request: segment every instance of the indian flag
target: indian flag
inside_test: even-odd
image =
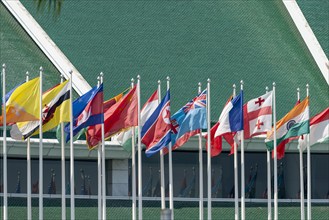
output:
[[[311,146],[317,143],[320,143],[325,141],[329,139],[329,108],[328,106],[325,110],[316,115],[310,119],[310,125],[309,142],[309,146]],[[302,147],[303,150],[305,150],[307,146],[307,142],[305,137],[300,137],[298,143],[299,141],[299,147]]]
[[[297,105],[288,113],[280,120],[276,123],[276,133],[277,145],[278,145],[283,141],[289,138],[303,135],[309,133],[309,97],[307,97],[307,98]],[[274,131],[272,127],[272,131],[268,132],[267,137],[265,140],[266,145],[270,151],[274,148],[274,139],[273,134],[274,136]]]

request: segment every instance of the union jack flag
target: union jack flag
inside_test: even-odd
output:
[[[191,109],[204,108],[206,107],[206,101],[207,93],[207,89],[204,89],[199,95],[194,98],[184,106],[183,105],[182,109],[186,115]]]

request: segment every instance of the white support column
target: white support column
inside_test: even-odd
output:
[[[6,123],[7,123],[6,118],[6,110],[5,105],[2,110],[3,111],[2,116],[3,114],[3,197],[4,195],[3,202],[3,219],[6,220],[8,219],[8,190],[7,183],[8,185],[7,174],[7,146],[6,141],[7,137],[6,130],[7,130]],[[2,103],[6,103],[5,97],[6,91],[6,86],[5,82],[6,78],[5,73],[6,66],[4,63],[2,66]]]
[[[42,126],[43,110],[42,112],[43,107],[42,98],[42,75],[43,69],[44,68],[40,67],[40,95],[39,99],[40,103],[39,108],[39,219],[42,220],[44,219],[43,214],[43,139]]]
[[[199,219],[202,220],[203,220],[204,216],[204,215],[203,208],[204,210],[203,201],[203,164],[203,157],[202,140],[202,130],[200,130],[200,132],[198,136],[199,146]],[[198,93],[200,94],[202,91],[201,86],[201,82],[199,82],[198,85]]]

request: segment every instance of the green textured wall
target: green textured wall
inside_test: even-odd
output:
[[[154,0],[142,1],[80,1],[66,0],[63,5],[60,17],[56,19],[46,13],[38,13],[33,1],[24,0],[23,3],[40,24],[91,85],[95,84],[97,74],[102,71],[105,73],[105,97],[109,98],[130,85],[130,79],[138,74],[141,75],[142,100],[145,101],[156,88],[158,79],[164,80],[168,74],[171,78],[172,111],[176,111],[196,94],[198,82],[206,83],[207,78],[211,78],[212,120],[216,121],[226,100],[232,92],[232,83],[238,83],[242,78],[245,82],[245,101],[265,93],[265,86],[270,86],[274,80],[277,85],[277,106],[279,118],[291,109],[296,100],[296,88],[301,87],[301,97],[305,97],[305,84],[310,83],[311,103],[311,111],[312,115],[320,111],[329,105],[328,86],[298,32],[281,1],[158,1]],[[162,83],[163,95],[166,84]]]
[[[311,0],[313,1],[305,0],[297,0],[297,2],[303,13],[308,22],[317,38],[325,53],[328,58],[329,56],[329,1],[327,0]]]
[[[39,69],[41,65],[44,69],[43,82],[43,86],[47,89],[57,84],[60,80],[58,71],[37,46],[23,29],[7,10],[1,2],[0,5],[0,59],[1,67],[4,62],[7,66],[6,71],[6,87],[7,91],[11,90],[16,85],[26,80],[26,71],[30,72],[30,79],[39,76]]]

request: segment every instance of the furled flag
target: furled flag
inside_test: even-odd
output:
[[[283,141],[289,138],[303,135],[309,133],[309,99],[307,96],[307,98],[297,105],[288,113],[280,120],[276,123],[276,132],[277,146]],[[273,127],[271,131],[267,133],[267,137],[265,140],[265,142],[269,150],[273,150],[274,146],[273,135],[274,134],[273,129]]]
[[[141,134],[142,138],[141,140],[143,144],[147,147],[145,152],[147,157],[149,157],[158,152],[169,144],[171,140],[171,136],[170,131],[171,133],[170,110],[170,92],[169,89],[159,105],[146,122],[142,128]]]
[[[272,91],[269,92],[257,98],[253,99],[248,102],[243,106],[244,110],[244,138],[247,139],[262,134],[266,134],[266,132],[271,130],[272,126]]]
[[[137,126],[138,122],[138,102],[137,98],[136,85],[121,99],[113,105],[108,108],[108,110],[104,103],[104,134],[105,139],[109,138],[115,134],[133,126]],[[86,133],[86,138],[89,148],[93,148],[97,146],[101,141],[101,125],[97,124],[99,125],[94,125],[89,127]],[[115,101],[111,99],[111,104]]]
[[[206,89],[189,102],[179,110],[171,117],[172,131],[172,146],[173,146],[172,150],[174,150],[181,146],[189,140],[189,138],[199,133],[201,129],[207,129],[206,105],[207,93]]]
[[[62,122],[66,122],[70,120],[69,116],[70,108],[70,86],[69,81],[64,81],[66,82],[61,83],[47,91],[42,95],[43,108],[43,112],[42,125],[43,133],[55,127]],[[11,132],[11,137],[18,140],[25,139],[31,136],[35,135],[39,133],[39,121],[31,121],[25,122],[18,123],[12,127]]]
[[[239,95],[238,95],[231,100],[224,108],[219,118],[219,125],[215,133],[215,138],[224,134],[243,130],[243,91],[240,91]]]
[[[329,108],[328,106],[325,110],[314,116],[310,119],[310,125],[309,142],[309,146],[326,141],[329,139]],[[299,143],[299,147],[302,147],[303,150],[305,150],[307,146],[307,142],[305,136],[301,136],[298,141]]]
[[[210,130],[211,149],[211,157],[218,156],[222,151],[222,136],[231,147],[231,153],[229,154],[233,154],[234,148],[234,137],[236,133],[237,132],[232,132],[226,133],[216,137],[215,136],[216,131],[219,125],[219,122],[217,122]],[[225,105],[225,106],[229,103],[230,103],[232,99],[232,95],[227,101]],[[204,136],[207,141],[208,134],[207,134]],[[208,150],[207,146],[208,146],[206,141],[206,150]]]
[[[144,105],[141,111],[141,126],[143,126],[147,120],[155,110],[159,103],[158,98],[158,91],[156,90],[147,101]],[[132,129],[129,129],[129,130],[119,133],[117,137],[117,140],[123,147],[126,151],[131,152],[132,148],[131,149],[132,143]],[[137,134],[137,130],[136,128],[136,132]],[[134,136],[137,137],[137,136],[138,135]]]
[[[35,121],[39,120],[39,108],[40,86],[40,78],[38,77],[34,79],[22,84],[15,89],[11,94],[6,104],[6,123],[13,123],[27,121]],[[0,116],[0,124],[2,127],[3,121],[2,116]]]
[[[99,85],[101,86],[96,86],[73,102],[73,136],[79,133],[80,130],[88,126],[99,124],[103,123],[104,120],[103,115],[103,84]],[[66,138],[67,143],[70,139],[70,122],[65,126],[64,130],[67,135]]]

